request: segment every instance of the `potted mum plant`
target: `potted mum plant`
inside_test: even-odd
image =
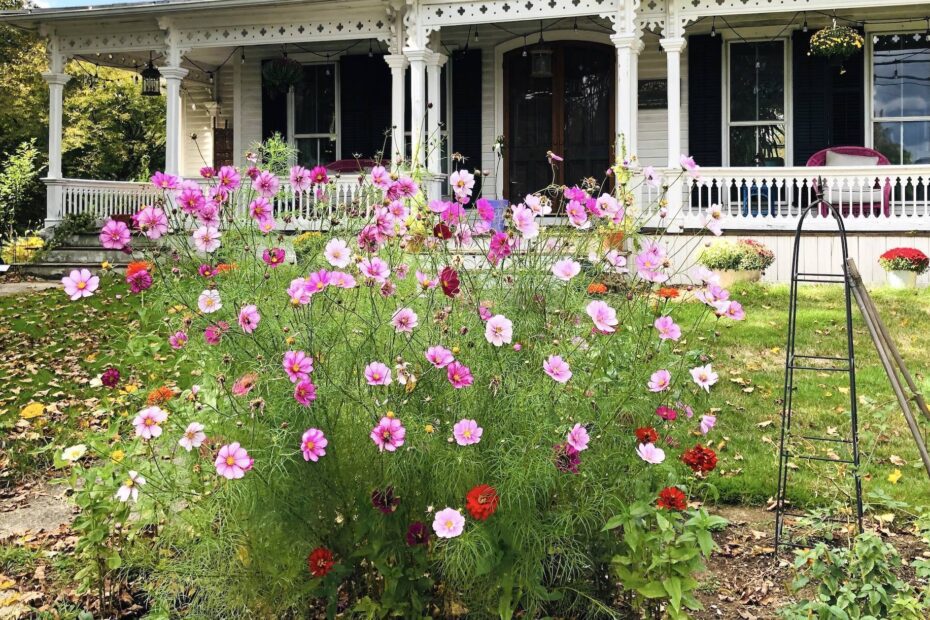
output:
[[[739,282],[753,282],[759,280],[762,272],[774,262],[774,253],[762,243],[749,239],[740,239],[736,241],[728,240],[721,240],[704,249],[699,258],[699,262],[708,268],[717,272],[720,278],[720,285],[726,287]]]
[[[927,271],[930,260],[922,251],[914,248],[893,248],[882,254],[879,258],[880,265],[886,270],[888,283],[891,287],[896,289],[915,288],[917,276]]]

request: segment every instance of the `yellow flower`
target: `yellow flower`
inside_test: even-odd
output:
[[[125,457],[125,453],[122,449],[117,449],[110,454],[110,458],[113,462],[117,463],[121,463]]]
[[[460,349],[458,346],[454,346],[452,349],[453,356],[454,355],[458,355],[460,351]]]
[[[892,484],[896,484],[902,476],[902,472],[898,469],[896,469],[888,476],[887,480]]]
[[[388,418],[392,419],[395,417],[395,413],[391,410],[388,410],[385,415]]]
[[[112,264],[108,261],[103,261],[101,264],[101,269],[105,271],[107,271],[111,269],[112,268]]]
[[[121,394],[132,394],[136,392],[139,388],[139,386],[135,384],[131,383],[127,383],[120,391]]]
[[[429,424],[425,425],[424,430],[426,433],[431,434],[434,432],[434,428],[432,424]]]

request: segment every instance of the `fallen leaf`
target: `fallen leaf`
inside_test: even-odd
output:
[[[20,416],[25,419],[30,419],[38,417],[42,415],[45,411],[45,407],[42,403],[32,402],[21,410]]]

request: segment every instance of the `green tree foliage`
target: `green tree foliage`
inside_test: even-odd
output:
[[[35,223],[42,218],[45,212],[37,212],[36,205],[41,205],[42,188],[39,178],[41,168],[40,155],[36,147],[35,139],[22,142],[0,167],[0,238],[4,237],[14,226],[21,229]]]
[[[35,34],[5,25],[0,25],[0,154],[12,153],[22,142],[39,137],[39,148],[43,150],[47,139],[44,129],[47,125],[48,98],[46,86],[41,76],[47,65],[43,45]],[[9,10],[21,8],[27,3],[23,0],[0,0],[0,10]]]

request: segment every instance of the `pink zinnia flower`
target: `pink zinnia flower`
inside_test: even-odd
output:
[[[204,425],[193,421],[187,427],[183,435],[179,441],[179,445],[187,451],[190,452],[193,448],[198,448],[205,442],[207,438],[204,432]]]
[[[554,263],[551,269],[554,276],[558,279],[566,282],[570,280],[580,273],[581,269],[581,265],[577,262],[571,259],[563,259]]]
[[[97,289],[99,285],[99,277],[92,274],[88,269],[82,269],[78,270],[72,270],[69,275],[61,279],[65,292],[72,301],[91,296]]]
[[[115,495],[116,499],[121,502],[126,502],[131,499],[133,502],[137,501],[140,487],[146,484],[146,479],[136,471],[130,470],[128,473],[128,477],[125,482],[121,485]]]
[[[587,449],[590,438],[588,433],[585,427],[579,423],[576,423],[566,436],[566,443],[577,452],[581,452]]]
[[[451,351],[441,346],[436,345],[428,348],[425,354],[426,359],[436,368],[439,369],[444,368],[454,361],[454,357]]]
[[[271,268],[276,268],[284,262],[285,258],[285,250],[281,248],[270,248],[264,250],[262,257],[263,261]]]
[[[133,425],[135,428],[136,436],[146,440],[159,437],[163,432],[160,424],[167,420],[168,413],[156,405],[141,410],[133,420]]]
[[[198,299],[198,306],[201,312],[206,313],[212,313],[217,311],[222,308],[221,298],[219,292],[215,290],[209,289],[202,292]]]
[[[304,406],[310,406],[313,401],[316,400],[316,386],[309,380],[302,380],[295,385],[294,394],[295,401]]]
[[[203,226],[194,231],[192,238],[194,245],[200,252],[210,253],[219,248],[221,244],[220,240],[221,234],[217,228],[210,226]]]
[[[135,220],[140,230],[149,238],[155,240],[168,232],[169,228],[168,220],[166,214],[161,208],[150,206],[146,206],[135,216]]]
[[[457,444],[461,446],[465,446],[479,443],[484,429],[480,427],[475,420],[469,419],[462,419],[453,426],[453,435]]]
[[[436,513],[432,527],[438,538],[453,538],[459,536],[463,531],[465,523],[464,517],[461,512],[452,508],[446,508]]]
[[[711,363],[706,365],[697,367],[691,369],[690,373],[695,383],[709,393],[710,387],[718,382],[718,374],[713,371]]]
[[[178,331],[169,337],[169,343],[172,348],[176,349],[180,349],[184,347],[188,341],[188,335],[183,331]]]
[[[660,369],[652,374],[648,383],[650,391],[655,392],[659,392],[667,390],[670,387],[671,375],[669,371],[665,369]]]
[[[269,198],[277,193],[280,185],[276,176],[268,171],[262,171],[253,179],[252,186],[254,190],[264,197]]]
[[[367,381],[368,385],[373,386],[385,385],[390,385],[392,381],[391,372],[388,366],[380,362],[375,361],[368,364],[364,371],[364,375]]]
[[[352,258],[352,254],[347,243],[343,239],[335,238],[327,242],[324,251],[324,257],[331,265],[340,269],[348,266]]]
[[[681,336],[681,329],[670,316],[663,316],[656,319],[653,326],[658,330],[660,339],[678,341]]]
[[[102,228],[99,237],[102,246],[107,249],[121,250],[129,244],[131,238],[131,234],[128,226],[123,222],[110,219],[106,223]]]
[[[392,317],[391,322],[395,329],[399,333],[412,333],[413,329],[418,326],[418,315],[410,308],[405,307],[396,311]]]
[[[665,459],[665,453],[661,448],[657,448],[653,443],[648,443],[644,444],[640,443],[636,450],[637,455],[643,460],[651,464],[661,464]]]
[[[298,350],[299,351],[288,351],[284,354],[282,365],[292,383],[297,383],[309,379],[310,375],[314,369],[313,358]]]
[[[461,389],[473,384],[473,377],[469,368],[457,361],[453,361],[446,367],[448,379],[455,389]]]
[[[404,444],[405,434],[405,429],[400,420],[396,418],[382,417],[378,424],[373,428],[370,434],[371,439],[378,447],[381,452],[385,451],[393,452],[399,447]]]
[[[179,180],[177,176],[158,171],[150,177],[150,179],[155,188],[162,190],[173,190],[178,188],[179,184]]]
[[[554,380],[560,383],[566,383],[571,378],[572,374],[568,363],[564,361],[562,357],[557,355],[550,355],[543,364],[544,372]]]
[[[305,461],[310,461],[317,462],[320,458],[326,454],[325,448],[329,444],[322,430],[315,428],[310,428],[303,433],[301,441],[301,449]]]
[[[701,433],[705,435],[712,429],[713,429],[716,423],[716,416],[712,415],[703,415],[701,419],[700,425],[700,429]]]
[[[499,347],[506,343],[512,343],[513,326],[511,321],[502,315],[493,315],[486,323],[485,336],[488,342],[495,346]]]
[[[377,257],[363,259],[359,264],[359,269],[362,275],[375,281],[383,284],[390,275],[390,270],[386,262]]]
[[[250,304],[243,306],[238,315],[238,322],[243,331],[250,334],[254,332],[261,318],[257,308],[254,304]]]
[[[240,446],[239,442],[234,442],[220,448],[215,461],[216,470],[219,475],[227,479],[239,479],[243,478],[246,472],[252,469],[255,461],[248,454],[246,450]]]
[[[616,311],[605,302],[600,300],[596,300],[589,303],[586,308],[587,313],[594,323],[597,330],[604,333],[611,333],[615,331],[615,327],[619,322],[616,315]]]

